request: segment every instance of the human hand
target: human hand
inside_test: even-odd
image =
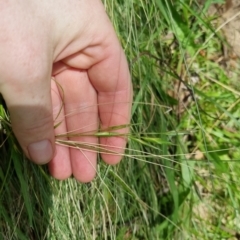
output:
[[[59,0],[47,1],[29,0],[27,1],[1,1],[0,6],[1,23],[0,28],[0,89],[10,112],[11,122],[14,133],[27,157],[37,164],[49,163],[49,171],[56,179],[65,179],[72,175],[81,182],[87,182],[92,180],[96,173],[97,153],[86,150],[82,150],[55,145],[55,135],[73,131],[77,129],[81,132],[97,130],[100,121],[101,128],[129,123],[132,97],[132,90],[129,72],[125,56],[100,0],[89,0],[85,1],[73,0],[67,1]],[[111,137],[98,140],[109,150],[119,152],[119,154],[101,154],[104,161],[109,164],[119,163],[126,144],[126,139],[119,137]],[[71,139],[93,144],[99,142],[96,137],[85,136]],[[54,130],[54,122],[56,118],[62,120],[60,125]],[[58,117],[62,104],[61,94],[64,93],[64,105]],[[126,133],[127,130],[118,130],[119,133]],[[56,81],[50,81],[53,75]]]

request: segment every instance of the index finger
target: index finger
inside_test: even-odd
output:
[[[98,106],[101,125],[101,129],[109,129],[109,127],[129,124],[130,120],[132,100],[132,87],[130,75],[126,58],[124,53],[117,39],[113,37],[111,43],[105,51],[105,58],[90,68],[88,72],[91,83],[97,91],[98,95]],[[121,128],[113,132],[118,132],[121,136],[107,137],[100,138],[100,145],[108,152],[117,152],[115,154],[101,153],[103,160],[109,164],[117,164],[121,159],[126,145],[127,139],[121,135],[128,133],[129,129],[127,128]]]

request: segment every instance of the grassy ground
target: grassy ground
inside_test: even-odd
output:
[[[105,5],[127,55],[132,76],[134,89],[134,99],[131,130],[127,151],[122,162],[114,167],[99,162],[97,178],[91,184],[80,184],[73,179],[59,182],[50,177],[45,167],[40,167],[32,164],[24,158],[11,132],[3,101],[0,107],[1,124],[3,128],[0,141],[5,142],[1,148],[0,179],[0,239],[165,239],[239,239],[240,228],[239,204],[240,196],[238,182],[240,176],[239,163],[240,158],[239,141],[239,103],[240,89],[237,83],[238,69],[238,62],[222,59],[222,45],[225,44],[220,32],[216,33],[212,25],[214,18],[207,15],[207,9],[212,1],[206,1],[201,6],[195,1],[174,1],[172,6],[169,1],[119,1],[106,0]]]

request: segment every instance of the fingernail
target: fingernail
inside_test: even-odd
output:
[[[53,155],[53,151],[52,146],[49,140],[45,140],[41,141],[38,142],[34,143],[33,143],[28,146],[28,150],[30,158],[36,163],[39,164],[43,164],[47,163],[52,159]]]

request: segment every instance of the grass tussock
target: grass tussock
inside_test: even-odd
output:
[[[238,70],[238,59],[223,59],[222,46],[228,46],[221,34],[221,28],[215,27],[217,16],[209,16],[208,9],[214,1],[165,1],[155,0],[150,4],[146,1],[116,1],[106,0],[105,6],[122,43],[129,62],[134,88],[134,100],[132,112],[132,121],[130,126],[115,126],[102,132],[80,133],[103,137],[111,137],[118,128],[131,127],[130,135],[124,136],[128,138],[128,145],[122,161],[118,166],[109,166],[99,161],[96,180],[88,184],[80,184],[73,179],[58,181],[50,177],[45,167],[34,165],[25,159],[11,131],[9,116],[2,99],[0,106],[1,139],[0,188],[0,239],[178,239],[238,239],[240,230],[239,221],[239,212],[240,194],[238,180],[240,175],[239,166],[240,155],[239,144],[239,88],[237,82]],[[57,143],[81,149],[106,153],[105,146],[97,145],[92,146],[86,143],[63,141],[57,136]]]

